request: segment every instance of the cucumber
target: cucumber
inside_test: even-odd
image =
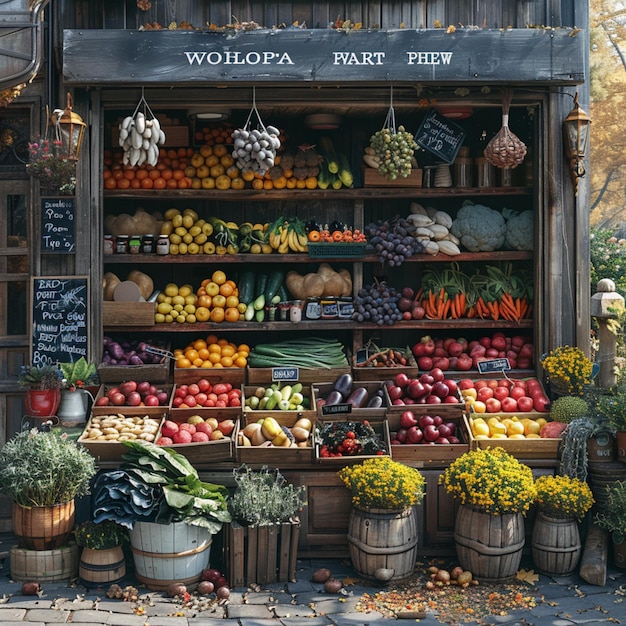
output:
[[[290,300],[290,299],[285,285],[283,281],[279,289],[279,302],[286,302]]]
[[[256,299],[260,296],[265,294],[268,278],[267,274],[263,272],[259,272],[256,277],[254,298]]]
[[[283,283],[285,275],[285,272],[282,270],[273,270],[269,275],[266,286],[265,293],[265,298],[266,302],[270,303],[273,299],[275,295],[279,292],[280,287]]]
[[[255,313],[256,312],[254,307],[253,302],[251,302],[247,304],[246,310],[244,313],[244,317],[245,321],[251,321],[254,319]]]
[[[257,322],[261,322],[265,321],[265,311],[263,307],[262,309],[258,310],[255,311],[255,319]]]
[[[259,311],[263,311],[266,303],[265,296],[265,294],[261,294],[254,300],[253,305],[254,309],[258,312]]]
[[[254,293],[255,285],[255,273],[251,270],[246,270],[242,272],[237,284],[239,292],[238,298],[241,303],[247,304],[253,300],[256,294]]]

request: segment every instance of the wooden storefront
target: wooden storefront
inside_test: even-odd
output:
[[[266,337],[284,338],[285,328],[280,322],[231,326],[206,323],[191,327],[108,327],[103,323],[100,285],[105,271],[128,272],[136,266],[152,276],[156,285],[199,277],[207,266],[235,271],[244,264],[268,263],[246,255],[169,259],[105,258],[102,251],[105,217],[111,213],[191,207],[205,214],[228,214],[235,220],[273,219],[286,210],[295,210],[300,218],[341,219],[356,226],[406,210],[411,200],[455,211],[466,198],[500,208],[533,209],[535,219],[534,250],[530,253],[462,254],[458,262],[479,263],[494,259],[532,262],[535,288],[534,317],[520,328],[532,336],[536,355],[563,343],[586,345],[589,325],[588,194],[585,177],[574,194],[562,142],[562,125],[577,91],[584,108],[587,99],[588,59],[587,3],[580,0],[458,2],[450,1],[334,3],[153,2],[150,10],[143,12],[132,2],[52,0],[48,9],[51,62],[46,68],[48,91],[60,103],[66,90],[73,93],[74,108],[89,125],[79,164],[75,220],[75,251],[68,255],[42,254],[39,245],[32,250],[31,276],[88,276],[90,282],[88,345],[92,360],[100,359],[104,333],[152,336],[182,347],[190,338],[211,332],[232,333],[252,345]],[[265,123],[285,127],[297,141],[315,141],[317,134],[307,135],[305,116],[326,112],[341,115],[341,128],[332,131],[350,160],[357,179],[354,189],[298,191],[215,190],[109,191],[103,185],[104,153],[114,148],[114,131],[121,116],[130,115],[143,97],[155,113],[189,126],[189,146],[194,146],[194,110],[229,111],[234,125],[243,125],[254,103]],[[514,185],[467,188],[365,188],[360,170],[362,150],[371,134],[380,128],[392,104],[399,123],[416,130],[428,109],[465,112],[456,119],[474,156],[479,152],[482,138],[494,136],[501,125],[502,89],[512,88],[511,127],[529,147],[528,161],[514,173]],[[290,480],[308,485],[309,494],[301,538],[302,554],[344,550],[349,501],[332,468],[312,466],[282,468]],[[460,335],[495,330],[520,331],[515,325],[457,319],[454,324],[423,320],[380,330],[369,324],[308,322],[287,331],[340,337],[353,351],[371,338],[407,346],[427,333],[453,332]],[[443,464],[419,462],[428,482],[421,536],[423,550],[440,550],[450,541],[453,509],[437,483]],[[338,261],[352,272],[357,287],[380,271],[375,259]],[[226,478],[234,465],[205,462],[199,468],[208,477]],[[418,275],[421,258],[396,269],[400,283]],[[19,428],[19,409],[14,407],[1,426],[7,436]],[[145,29],[152,23],[188,22],[198,30]],[[328,27],[338,16],[363,28]],[[253,20],[266,28],[247,30],[239,23]],[[310,259],[290,257],[289,262],[310,268]],[[554,462],[535,462],[538,471],[549,471]],[[24,362],[28,362],[30,346],[21,345]],[[32,208],[38,206],[38,193],[31,193]],[[40,219],[33,210],[33,225]]]

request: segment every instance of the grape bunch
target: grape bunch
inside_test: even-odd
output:
[[[249,130],[247,128],[235,129],[232,134],[234,145],[232,156],[238,168],[242,171],[247,171],[251,170],[263,174],[274,166],[276,154],[281,145],[279,137],[280,131],[271,125],[265,128]]]
[[[388,287],[384,282],[364,286],[359,290],[354,300],[354,311],[352,319],[357,322],[372,322],[379,326],[388,325],[392,325],[397,321],[402,321],[402,313],[396,304],[401,296],[394,287]]]
[[[396,132],[389,128],[384,128],[374,133],[370,138],[370,146],[375,152],[380,162],[378,170],[381,175],[391,180],[395,180],[399,175],[405,178],[410,175],[412,168],[412,159],[414,152],[418,147],[412,134],[406,131],[403,126],[399,126]]]
[[[405,260],[413,255],[423,252],[424,248],[420,240],[416,238],[416,226],[404,218],[397,217],[392,220],[380,220],[375,223],[368,224],[364,229],[369,243],[373,245],[379,256],[380,263],[387,263],[392,267],[400,266]]]

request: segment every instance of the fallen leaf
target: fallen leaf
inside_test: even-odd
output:
[[[539,580],[539,575],[535,574],[533,569],[529,570],[522,569],[517,572],[516,577],[517,579],[527,583],[533,585]]]
[[[342,582],[344,586],[355,586],[357,582],[357,580],[351,577],[347,577],[343,579]]]

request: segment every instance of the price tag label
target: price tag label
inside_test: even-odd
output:
[[[493,359],[489,360],[479,361],[477,365],[478,367],[479,373],[483,374],[488,373],[509,371],[511,368],[509,360],[506,358],[501,358],[499,359]]]
[[[297,382],[299,379],[299,368],[295,367],[277,367],[272,369],[272,381],[276,382],[280,381],[291,382]]]
[[[322,411],[322,415],[328,415],[347,414],[351,413],[352,409],[352,404],[336,404],[332,405],[324,405],[321,407]]]

